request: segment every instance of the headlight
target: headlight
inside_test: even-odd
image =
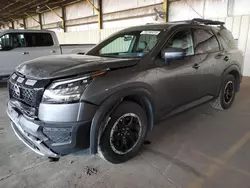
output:
[[[50,85],[48,89],[45,90],[42,101],[44,103],[70,103],[77,102],[80,100],[81,96],[88,85],[91,81],[92,80],[91,77],[81,77],[83,78],[79,78],[68,80],[66,80],[54,82]]]

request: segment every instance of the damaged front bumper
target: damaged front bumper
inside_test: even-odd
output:
[[[27,146],[32,150],[38,154],[44,156],[56,158],[60,157],[61,156],[49,149],[43,142],[45,142],[49,139],[43,135],[39,135],[38,130],[40,126],[28,120],[25,116],[20,114],[16,109],[15,111],[15,107],[11,105],[10,101],[8,104],[7,113],[12,122],[11,121],[11,125],[17,137]]]
[[[85,121],[71,121],[67,122],[47,121],[43,121],[37,118],[31,118],[24,113],[20,110],[19,105],[16,105],[16,101],[11,100],[8,102],[7,113],[11,121],[11,125],[15,133],[20,140],[31,149],[38,154],[43,156],[55,158],[72,153],[76,151],[89,148],[89,140],[90,132],[91,120]],[[66,111],[63,113],[67,114],[73,110],[70,108],[66,108],[67,112]],[[83,108],[87,111],[90,111],[90,108]],[[57,118],[62,119],[63,114]],[[80,104],[83,106],[85,104]]]

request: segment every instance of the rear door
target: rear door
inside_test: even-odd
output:
[[[221,75],[224,68],[226,62],[225,59],[226,55],[218,40],[213,31],[209,28],[203,28],[195,28],[193,29],[194,49],[195,55],[197,59],[198,63],[197,68],[197,73],[203,84],[199,89],[199,90],[201,97],[206,97],[204,96],[210,97],[215,96],[220,83],[220,75]]]
[[[25,33],[24,35],[26,43],[26,47],[27,46],[25,50],[26,54],[27,55],[31,58],[29,59],[35,59],[35,58],[44,56],[60,54],[61,53],[58,45],[57,47],[56,45],[51,34],[49,33],[42,32],[40,33],[35,33],[31,32],[29,33]]]
[[[194,68],[194,64],[199,63],[199,61],[194,54],[194,48],[191,29],[181,29],[176,31],[167,43],[164,48],[180,48],[186,50],[186,55],[184,59],[178,60],[173,60],[166,64],[163,59],[159,56],[155,61],[157,67],[156,68],[158,78],[158,82],[155,89],[157,91],[156,96],[156,107],[160,110],[159,114],[162,116],[168,113],[172,110],[180,106],[187,104],[200,98],[199,88],[205,85],[200,77],[202,75],[198,73],[196,68]]]

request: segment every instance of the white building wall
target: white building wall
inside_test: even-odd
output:
[[[233,8],[233,14],[236,15],[246,15],[250,14],[250,1],[248,0],[235,0]]]
[[[121,11],[123,10],[136,8],[144,6],[151,5],[164,2],[162,1],[164,0],[103,0],[103,13],[108,13],[112,12]]]
[[[202,17],[210,19],[219,20],[225,22],[225,26],[232,32],[234,37],[238,40],[238,46],[241,51],[245,54],[245,58],[243,72],[243,76],[250,76],[250,16],[250,0],[181,0],[179,1],[171,2],[170,4],[169,21],[175,21],[191,19],[196,18],[200,18]]]
[[[146,16],[148,17],[135,18],[123,20],[116,21],[104,22],[103,24],[104,28],[120,28],[124,27],[123,28],[127,27],[140,25],[144,25],[148,23],[152,23],[155,22],[154,17],[152,16]]]
[[[42,23],[45,24],[49,24],[59,22],[63,21],[61,19],[61,18],[58,17],[54,12],[50,11],[43,13],[42,16]],[[60,8],[53,10],[60,16],[62,16],[62,9]]]
[[[88,1],[81,1],[83,2],[75,3],[66,7],[66,19],[68,20],[80,18],[85,17],[92,16],[97,14],[93,9],[87,2]]]
[[[29,28],[38,27],[39,25],[40,24],[35,21],[39,21],[39,16],[37,15],[33,15],[31,16],[35,19],[29,18],[31,17],[26,18],[26,27]]]

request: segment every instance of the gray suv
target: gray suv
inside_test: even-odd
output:
[[[125,29],[109,37],[85,54],[52,56],[44,57],[26,62],[17,67],[15,71],[10,77],[8,82],[9,98],[7,112],[11,120],[12,127],[17,136],[21,140],[30,148],[38,154],[52,158],[58,158],[64,155],[88,148],[91,154],[99,153],[103,158],[112,163],[122,163],[134,157],[142,145],[147,133],[153,129],[155,123],[165,118],[200,104],[211,101],[212,105],[218,109],[227,109],[231,107],[236,93],[241,86],[243,54],[237,49],[237,45],[232,35],[223,25],[224,23],[210,20],[194,19],[195,20],[163,24],[151,24]]]

